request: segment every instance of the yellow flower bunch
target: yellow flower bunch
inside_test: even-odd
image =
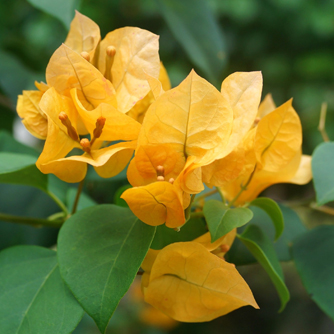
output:
[[[44,149],[36,163],[41,172],[54,174],[65,182],[78,182],[84,179],[89,163],[101,177],[109,178],[117,174],[129,164],[127,171],[128,181],[133,187],[123,192],[122,197],[136,216],[146,224],[156,226],[164,224],[168,227],[178,229],[186,223],[188,217],[185,212],[190,209],[193,197],[204,189],[204,185],[219,187],[230,205],[239,206],[254,199],[266,187],[279,182],[306,183],[311,179],[310,158],[301,154],[302,133],[300,121],[290,101],[276,108],[269,94],[260,105],[262,90],[262,76],[260,72],[241,72],[230,75],[222,82],[221,92],[193,71],[176,87],[171,89],[166,71],[160,63],[158,51],[158,36],[138,28],[127,27],[111,32],[101,41],[99,28],[92,20],[77,12],[65,42],[52,56],[46,70],[46,83],[36,83],[38,90],[23,92],[18,101],[17,110],[28,130],[37,137],[45,140]],[[246,305],[259,308],[250,289],[233,265],[224,260],[225,253],[230,249],[236,234],[236,228],[212,243],[209,232],[192,241],[173,243],[160,250],[150,250],[143,263],[142,289],[146,301],[167,315],[179,321],[192,322],[208,321]],[[79,148],[81,155],[76,155]]]
[[[37,167],[44,173],[53,173],[65,182],[79,182],[86,176],[87,164],[93,165],[98,174],[103,177],[111,177],[117,174],[126,166],[132,155],[141,125],[136,119],[147,110],[151,95],[147,75],[158,79],[161,67],[158,52],[158,36],[138,28],[127,27],[110,32],[101,42],[100,29],[92,20],[77,12],[64,44],[55,51],[50,60],[46,70],[46,83],[35,83],[39,91],[25,91],[18,99],[17,111],[29,131],[37,137],[46,140],[43,152],[37,162]],[[82,150],[84,155],[69,155],[74,148]],[[168,87],[168,78],[164,77],[165,71],[161,69],[164,85]],[[124,141],[117,144],[112,143],[116,141]]]

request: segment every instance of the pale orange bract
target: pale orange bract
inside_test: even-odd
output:
[[[159,310],[176,320],[186,322],[200,322],[209,321],[243,306],[249,305],[258,308],[251,291],[246,283],[235,268],[235,266],[216,256],[195,240],[191,242],[182,242],[170,244],[160,251],[154,251],[143,264],[143,268],[150,269],[142,280],[142,284],[145,300]]]
[[[244,154],[245,164],[238,177],[226,182],[215,182],[219,176],[219,172],[214,173],[208,181],[211,186],[214,185],[220,186],[224,195],[228,201],[232,201],[240,191],[242,186],[246,184],[248,185],[234,202],[237,206],[253,200],[265,189],[270,186],[277,183],[287,183],[306,184],[312,179],[311,166],[311,157],[302,155],[301,151],[302,135],[302,131],[299,118],[292,106],[291,100],[276,108],[271,96],[267,96],[261,104],[254,127],[248,134],[241,145],[244,150]]]
[[[81,142],[78,134],[77,127],[79,115],[71,98],[58,94],[54,88],[50,88],[43,96],[40,105],[41,110],[48,116],[48,134],[43,151],[36,163],[37,167],[44,173],[53,173],[65,182],[79,182],[85,177],[87,170],[87,164],[92,165],[100,176],[105,177],[111,177],[118,174],[126,165],[130,159],[136,146],[136,141],[124,142],[101,148],[103,141],[126,140],[136,137],[135,129],[139,132],[140,125],[135,121],[107,104],[100,104],[98,108],[92,111],[89,117],[85,117],[85,124],[91,136],[91,140],[86,139]],[[97,122],[100,117],[107,123],[112,122],[114,126],[102,126],[101,133],[97,141],[94,140],[94,131],[97,126]],[[84,151],[84,154],[80,156],[74,155],[66,157],[73,149],[80,149]],[[61,117],[68,119],[70,125],[66,125],[61,121]]]
[[[128,168],[128,180],[136,188],[128,189],[123,193],[122,198],[126,200],[131,210],[147,224],[156,226],[165,223],[170,227],[181,227],[185,222],[185,217],[183,211],[190,203],[190,195],[198,193],[204,189],[201,168],[213,161],[215,157],[228,143],[232,129],[233,111],[226,98],[205,80],[192,71],[186,79],[177,87],[163,93],[162,85],[152,78],[148,77],[155,100],[149,108],[144,119],[138,139],[138,144],[135,155]],[[163,167],[163,174],[159,176],[158,166]],[[153,216],[152,209],[159,210],[159,214]],[[162,186],[166,191],[165,196],[161,196]],[[163,187],[161,181],[165,184]]]
[[[146,110],[153,101],[154,96],[147,78],[155,80],[166,89],[170,88],[168,76],[159,58],[158,49],[158,36],[148,31],[133,27],[125,27],[111,32],[101,41],[100,30],[96,23],[77,11],[65,42],[53,53],[46,70],[46,83],[35,84],[40,91],[26,91],[19,97],[17,110],[27,128],[32,134],[41,139],[46,139],[45,147],[37,162],[38,168],[44,173],[53,173],[66,182],[78,182],[86,176],[87,164],[93,165],[98,174],[103,177],[112,177],[121,171],[129,161],[136,146],[135,142],[138,136],[141,125],[136,120],[142,120]],[[70,152],[74,149],[82,149],[85,153],[79,157]],[[112,141],[132,141],[109,145]],[[90,133],[90,139],[79,137]],[[147,95],[145,102],[141,103]]]

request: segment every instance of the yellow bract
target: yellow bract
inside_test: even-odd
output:
[[[196,157],[196,163],[205,164],[214,160],[214,152],[225,146],[229,138],[232,126],[232,120],[233,114],[232,110],[228,105],[225,98],[209,83],[192,71],[189,75],[178,87],[166,92],[159,97],[155,101],[148,110],[143,123],[143,128],[139,136],[138,145],[169,143],[167,144],[175,144],[175,150],[184,154],[185,157],[192,156]]]
[[[160,68],[160,62],[158,52],[158,42],[159,36],[155,35],[148,31],[142,29],[131,27],[125,27],[114,31],[107,34],[105,38],[101,41],[99,53],[98,68],[114,85],[117,95],[117,101],[119,110],[123,112],[127,112],[140,100],[144,98],[150,89],[146,79],[146,73],[158,79]],[[112,66],[108,66],[108,61],[106,61],[107,48],[111,46],[117,50],[113,58]]]
[[[258,308],[250,289],[247,284],[236,270],[234,265],[227,262],[214,255],[198,242],[182,242],[171,244],[160,251],[156,256],[150,271],[145,278],[143,276],[143,290],[146,301],[175,320],[186,322],[201,322],[208,321],[228,313],[243,306],[248,305]]]
[[[224,150],[220,154],[217,159],[222,158],[232,151],[240,142],[253,125],[254,119],[257,113],[261,97],[262,87],[262,76],[261,72],[236,72],[227,77],[223,82],[221,88],[221,92],[228,102],[233,111],[233,123],[231,136],[229,138],[228,144]]]
[[[65,42],[53,53],[46,70],[46,83],[35,84],[40,91],[26,91],[19,97],[17,109],[26,127],[33,135],[46,141],[43,151],[37,162],[38,168],[44,173],[53,173],[63,180],[69,182],[77,182],[83,179],[87,170],[87,163],[93,165],[99,176],[108,177],[116,175],[126,166],[132,155],[141,126],[137,119],[142,121],[143,115],[155,98],[147,77],[157,81],[166,89],[170,88],[168,76],[159,59],[158,48],[158,36],[142,29],[129,27],[116,30],[110,33],[101,41],[100,30],[96,23],[77,11]],[[73,149],[80,149],[84,151],[83,155],[77,156]],[[113,141],[131,141],[110,145]],[[90,139],[79,136],[90,134]]]
[[[85,117],[85,123],[90,134],[91,140],[87,139],[89,150],[85,150],[85,147],[81,144],[77,129],[78,128],[79,114],[71,98],[58,94],[54,88],[50,88],[44,95],[40,103],[40,108],[44,112],[48,119],[48,133],[43,151],[36,163],[37,167],[44,173],[52,173],[64,181],[69,182],[79,182],[85,177],[87,170],[87,164],[93,165],[97,173],[103,177],[111,177],[118,174],[127,164],[131,157],[136,146],[136,142],[123,142],[102,148],[101,147],[103,140],[128,139],[128,135],[126,130],[127,124],[124,120],[127,116],[115,110],[110,105],[100,104],[96,110],[91,111],[90,117]],[[94,145],[90,146],[90,142],[94,142],[94,131],[98,117],[103,116],[105,112],[108,116],[103,119],[107,122],[112,121],[114,126],[103,128],[100,138]],[[85,151],[83,155],[74,155],[66,157],[73,149],[80,149]],[[60,118],[62,113],[70,123],[70,126],[64,125]],[[131,129],[131,124],[136,122],[129,117],[129,126]],[[84,109],[80,111],[84,114]]]
[[[220,186],[227,200],[232,201],[240,191],[243,186],[247,184],[246,188],[234,202],[235,205],[241,205],[254,199],[266,188],[276,183],[290,183],[305,184],[309,182],[312,177],[310,160],[312,159],[307,156],[302,156],[301,151],[302,134],[300,121],[298,116],[291,104],[291,100],[279,107],[273,110],[275,106],[271,96],[267,96],[260,106],[258,114],[259,119],[255,122],[255,126],[246,136],[238,149],[242,148],[244,161],[243,169],[239,168],[239,176],[226,182],[220,170],[213,169],[219,165],[216,161],[211,168],[209,176],[206,180],[210,186],[215,185]],[[223,164],[223,160],[218,163]]]
[[[40,139],[45,139],[47,135],[47,118],[45,114],[40,110],[39,103],[43,95],[43,92],[35,90],[37,91],[23,91],[23,94],[18,97],[17,108],[17,112],[20,117],[23,118],[22,122],[30,133],[36,137]]]
[[[106,103],[117,106],[114,88],[110,81],[105,78],[95,67],[76,52],[72,50],[63,44],[62,46],[57,49],[51,58],[46,70],[46,79],[49,86],[54,87],[58,93],[69,97],[71,89],[76,88],[78,92],[79,99],[86,109],[91,110],[95,108],[101,103]]]
[[[181,227],[185,222],[185,217],[183,211],[190,203],[190,195],[201,192],[204,188],[202,180],[202,167],[212,162],[220,151],[225,148],[229,140],[232,128],[233,112],[226,98],[209,83],[192,71],[186,79],[177,87],[164,93],[162,84],[152,77],[147,77],[155,100],[149,108],[146,113],[138,139],[138,145],[135,156],[128,168],[128,180],[135,188],[127,190],[122,196],[128,203],[132,211],[146,223],[150,225],[159,225],[165,223],[170,227]],[[156,216],[151,212],[154,207],[156,211]],[[166,193],[161,197],[162,188]],[[162,167],[162,174],[157,170]]]
[[[170,183],[165,181],[152,183],[146,186],[130,188],[123,193],[121,197],[127,202],[130,208],[138,218],[149,225],[156,226],[166,223],[167,227],[175,228],[181,226],[185,223],[182,194],[177,188]]]
[[[70,29],[64,44],[74,51],[80,54],[80,53],[84,52],[88,53],[89,59],[94,65],[94,60],[95,53],[101,39],[99,26],[94,22],[84,15],[76,11],[75,16],[71,23]]]
[[[300,149],[302,141],[302,131],[299,118],[292,106],[292,100],[289,101],[265,116],[261,120],[258,124],[255,137],[254,148],[257,160],[259,165],[263,166],[262,168],[268,171],[278,172],[282,168],[287,165],[296,154],[296,152]]]

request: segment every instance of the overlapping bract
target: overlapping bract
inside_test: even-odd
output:
[[[230,205],[239,206],[254,199],[266,187],[279,182],[306,183],[311,180],[310,157],[301,154],[302,135],[300,122],[290,100],[277,108],[269,94],[260,105],[262,89],[262,76],[260,72],[236,72],[223,81],[220,92],[204,79],[192,71],[180,85],[171,90],[167,73],[159,59],[158,50],[158,36],[138,28],[126,27],[111,32],[101,41],[99,26],[77,11],[66,40],[53,54],[46,70],[46,83],[36,83],[37,91],[24,91],[18,100],[17,111],[27,129],[38,138],[45,140],[44,148],[36,164],[43,173],[52,173],[67,182],[78,182],[84,179],[88,164],[93,166],[99,175],[108,178],[117,174],[129,164],[126,175],[132,186],[121,195],[136,216],[146,224],[157,226],[165,223],[167,227],[178,229],[185,224],[190,212],[193,197],[204,189],[204,185],[220,187]],[[236,229],[212,243],[209,232],[190,242],[173,243],[159,251],[150,250],[143,263],[142,287],[146,301],[167,315],[179,321],[192,322],[208,321],[246,305],[258,307],[250,290],[233,265],[222,259],[232,244],[236,234]]]
[[[46,84],[36,84],[38,91],[26,91],[19,97],[17,110],[25,125],[32,134],[41,139],[47,139],[44,149],[37,163],[38,168],[44,173],[53,173],[66,182],[79,182],[86,176],[87,164],[92,164],[101,177],[111,177],[117,174],[126,166],[132,155],[140,127],[138,120],[145,112],[151,102],[151,89],[147,79],[147,75],[158,81],[161,66],[161,77],[166,87],[168,80],[159,59],[158,48],[158,36],[142,29],[129,27],[119,29],[110,33],[101,41],[99,28],[92,20],[77,12],[65,42],[52,56],[46,70]],[[83,150],[83,155],[76,155],[70,152],[75,148]],[[64,118],[61,122],[59,117],[66,117],[66,125]],[[91,139],[79,137],[89,135]],[[116,141],[124,141],[117,144],[112,143]]]
[[[248,305],[258,308],[250,289],[247,284],[236,270],[234,265],[227,262],[222,258],[233,242],[236,231],[232,230],[228,235],[222,237],[213,244],[210,243],[210,236],[206,234],[191,242],[182,242],[170,244],[160,251],[150,250],[142,266],[145,271],[142,278],[142,286],[145,300],[159,310],[176,320],[186,322],[198,322],[209,321],[243,306]]]
[[[309,182],[312,177],[310,164],[311,160],[310,156],[302,155],[301,151],[302,135],[302,131],[299,118],[292,106],[292,99],[277,108],[275,106],[269,94],[260,105],[257,117],[254,121],[254,127],[248,132],[239,146],[226,157],[213,163],[213,164],[207,167],[207,173],[205,176],[205,182],[211,186],[219,186],[228,201],[235,200],[234,205],[241,205],[254,199],[266,188],[275,183],[288,183],[305,184]],[[240,190],[244,190],[239,195]]]

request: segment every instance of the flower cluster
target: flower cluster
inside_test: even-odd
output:
[[[112,177],[125,168],[133,153],[141,126],[140,121],[148,106],[151,99],[150,87],[146,77],[158,79],[161,72],[161,81],[168,87],[169,81],[159,59],[158,48],[158,36],[138,28],[127,27],[110,32],[101,42],[99,27],[88,18],[77,12],[66,40],[53,54],[46,69],[46,83],[36,83],[38,91],[25,91],[18,99],[17,111],[29,131],[37,137],[46,140],[43,152],[37,162],[37,167],[44,173],[53,173],[65,182],[79,182],[86,176],[87,164],[92,165],[101,177]],[[79,149],[84,154],[78,155],[74,149]]]
[[[44,173],[52,173],[67,182],[78,182],[84,179],[89,163],[101,177],[109,178],[117,174],[127,166],[128,181],[133,187],[123,192],[122,197],[136,216],[145,223],[154,226],[165,224],[171,228],[180,229],[187,221],[186,211],[190,209],[193,197],[204,189],[204,184],[210,187],[219,187],[229,204],[239,206],[254,199],[265,188],[277,182],[307,183],[311,179],[310,158],[301,154],[302,133],[300,121],[291,100],[276,108],[269,94],[260,105],[262,90],[262,76],[260,72],[241,72],[230,75],[222,82],[221,92],[193,71],[177,87],[170,89],[168,76],[159,59],[157,36],[145,30],[128,27],[110,32],[101,42],[98,25],[77,12],[66,40],[53,54],[46,70],[46,83],[36,83],[37,91],[26,91],[19,97],[17,110],[28,130],[37,137],[45,140],[44,148],[37,162],[37,167]],[[189,322],[208,321],[245,305],[258,307],[248,286],[233,265],[223,259],[232,244],[236,233],[235,229],[211,244],[209,233],[189,242],[173,243],[158,251],[150,250],[142,265],[143,272],[142,285],[146,301],[174,319]],[[77,154],[78,148],[83,154]]]

